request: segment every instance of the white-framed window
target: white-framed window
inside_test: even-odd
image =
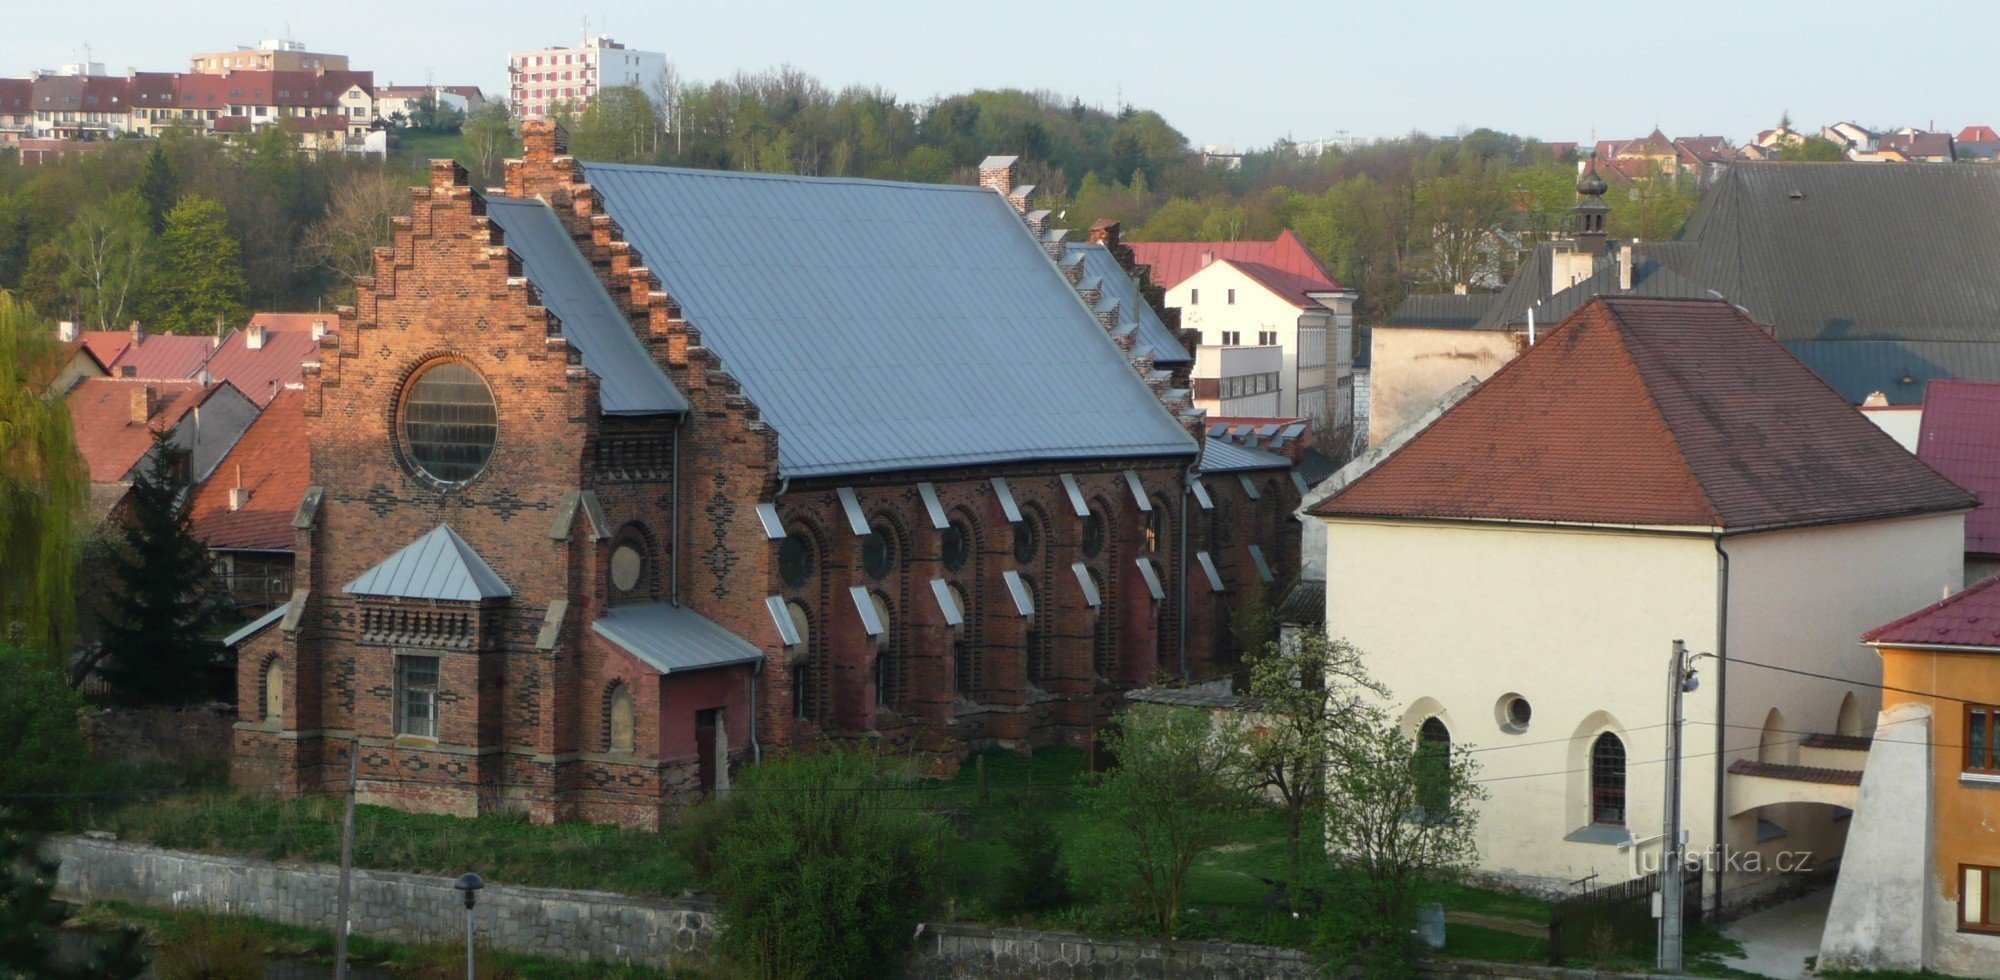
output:
[[[395,731],[397,735],[433,739],[437,738],[439,671],[439,657],[432,656],[398,655],[396,659],[395,708]]]
[[[1258,331],[1258,346],[1274,346],[1278,343],[1276,331]]]
[[[1236,301],[1236,290],[1232,288],[1226,291],[1226,303],[1229,305],[1234,305]]]
[[[1241,331],[1221,331],[1222,346],[1241,346]]]

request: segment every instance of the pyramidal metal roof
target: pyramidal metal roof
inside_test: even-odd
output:
[[[350,594],[420,599],[470,601],[511,596],[511,591],[468,543],[447,525],[441,524],[347,584],[344,590]]]
[[[583,172],[608,212],[779,437],[780,473],[800,477],[1026,461],[1195,455],[1198,447],[1141,379],[1007,201],[988,188],[585,163]]]
[[[565,339],[580,352],[585,367],[600,380],[600,409],[607,415],[634,415],[688,412],[690,405],[643,346],[553,211],[542,200],[486,195],[487,216],[503,230],[505,245],[520,259],[528,279],[538,288],[544,307],[560,319]]]

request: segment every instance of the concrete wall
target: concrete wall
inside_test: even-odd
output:
[[[1598,885],[1621,881],[1651,869],[1618,844],[1564,839],[1589,824],[1589,746],[1603,730],[1620,733],[1628,756],[1626,828],[1643,843],[1658,835],[1662,817],[1666,669],[1673,639],[1686,640],[1691,650],[1713,650],[1716,624],[1716,559],[1708,537],[1485,525],[1343,520],[1327,522],[1327,618],[1332,636],[1350,640],[1362,651],[1375,677],[1390,686],[1392,710],[1411,732],[1429,716],[1441,718],[1457,746],[1475,748],[1488,799],[1481,807],[1478,837],[1482,869],[1552,893],[1594,874]],[[1687,759],[1684,802],[1694,848],[1708,847],[1713,785],[1711,757]],[[1715,702],[1712,684],[1687,697],[1689,732],[1711,731]],[[1533,716],[1526,728],[1503,727],[1499,704],[1510,694],[1529,701]],[[1657,842],[1641,844],[1638,857],[1657,862]]]
[[[927,980],[1029,980],[1036,978],[1157,977],[1228,977],[1303,978],[1321,976],[1316,964],[1303,953],[1290,949],[1222,943],[1124,941],[1086,938],[1076,934],[954,925],[925,933],[905,976]]]
[[[1452,329],[1392,328],[1379,326],[1372,330],[1369,444],[1374,445],[1469,378],[1484,380],[1517,355],[1514,337],[1507,332]]]
[[[1929,705],[1910,703],[1883,714],[1872,745],[1841,868],[1821,940],[1819,962],[1822,967],[1862,970],[1918,969],[1927,966],[1925,919],[1933,886],[1929,868],[1931,812],[1927,752],[1931,722]],[[1955,905],[1947,915],[1955,920]]]

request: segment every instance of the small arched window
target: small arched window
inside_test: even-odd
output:
[[[634,729],[633,702],[628,688],[621,682],[613,688],[607,700],[607,722],[609,751],[617,753],[628,753],[634,750]]]
[[[878,522],[870,526],[870,532],[861,542],[861,560],[864,573],[873,581],[880,581],[888,577],[895,569],[897,560],[897,542],[892,531],[886,523]]]
[[[972,549],[970,528],[962,521],[953,519],[941,533],[940,549],[942,562],[946,570],[953,572],[961,571],[966,564]]]
[[[1101,512],[1093,507],[1083,519],[1080,547],[1083,555],[1087,559],[1097,558],[1103,551],[1106,540],[1105,524]]]
[[[1413,762],[1418,807],[1428,817],[1442,818],[1450,812],[1450,791],[1451,737],[1447,727],[1440,718],[1433,716],[1426,719],[1419,729]]]
[[[1035,519],[1024,514],[1024,519],[1013,524],[1013,554],[1018,564],[1025,566],[1031,565],[1038,556],[1040,547],[1039,532]]]
[[[263,677],[263,719],[269,722],[281,722],[283,712],[283,670],[279,661],[274,658],[265,669]]]
[[[1620,738],[1612,732],[1604,732],[1598,736],[1592,746],[1590,761],[1591,815],[1592,823],[1619,826],[1626,824],[1626,750]]]
[[[812,540],[803,529],[794,526],[779,545],[779,569],[781,578],[785,585],[792,588],[801,588],[812,580],[816,565],[815,549]]]
[[[1027,617],[1025,640],[1029,681],[1037,683],[1045,681],[1054,675],[1054,656],[1052,631],[1047,628],[1043,614],[1044,610],[1033,579],[1023,576],[1022,583],[1028,597],[1030,608],[1035,611]]]
[[[977,651],[969,635],[969,626],[972,609],[964,589],[955,582],[949,586],[953,598],[962,614],[962,622],[950,629],[954,663],[956,694],[969,700],[975,700],[979,690],[980,674]]]
[[[789,672],[794,719],[808,719],[820,717],[819,687],[814,676],[820,665],[816,656],[810,615],[803,604],[797,601],[787,601],[786,608],[799,638],[797,645],[788,648],[787,668]]]

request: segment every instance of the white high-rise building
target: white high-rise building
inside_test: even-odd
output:
[[[614,86],[634,86],[644,89],[665,69],[666,59],[663,53],[632,50],[606,36],[589,36],[576,46],[564,46],[509,53],[509,95],[516,117],[526,119],[554,115],[563,105],[580,110],[598,91]]]

